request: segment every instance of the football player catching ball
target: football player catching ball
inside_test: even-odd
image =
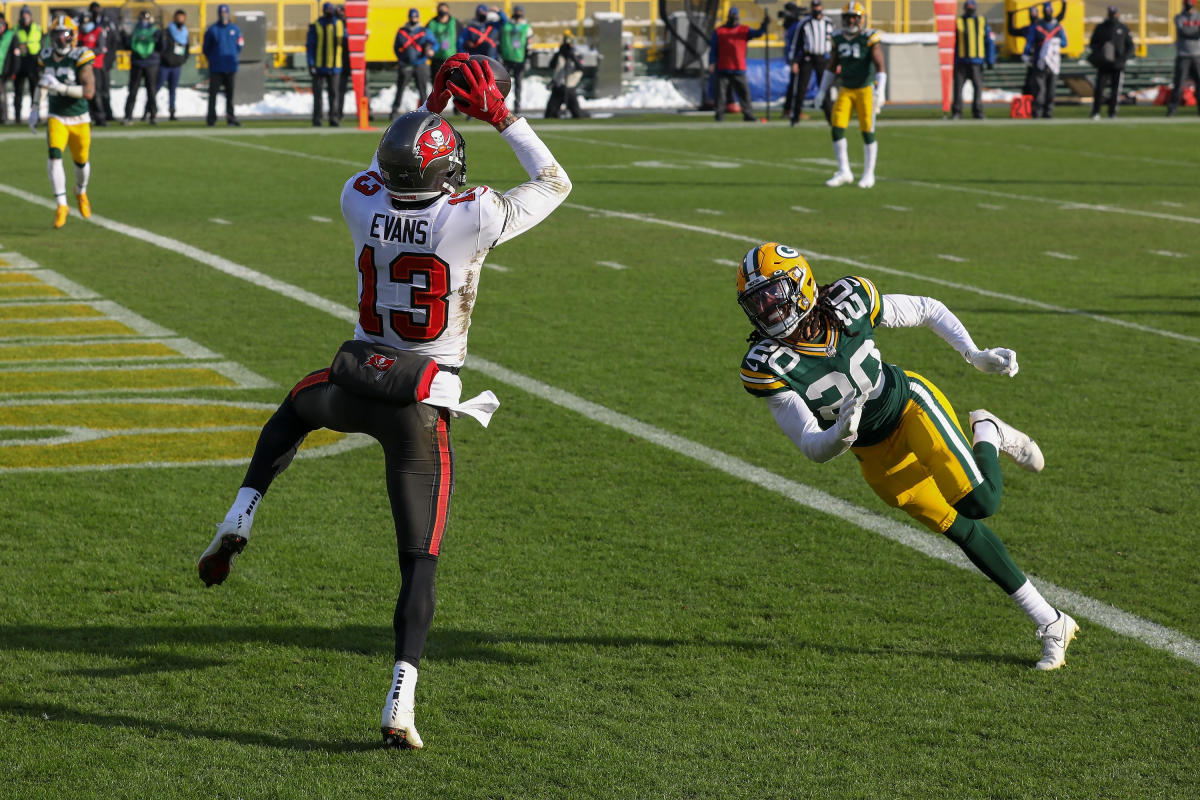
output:
[[[222,582],[248,541],[255,512],[270,484],[288,465],[306,435],[317,428],[366,433],[380,442],[385,455],[385,478],[397,536],[401,582],[394,616],[395,660],[382,714],[381,730],[387,746],[422,748],[414,714],[417,671],[434,612],[436,569],[454,485],[454,456],[449,437],[452,416],[471,415],[486,425],[498,403],[490,392],[462,402],[459,372],[467,357],[467,334],[485,256],[496,247],[542,222],[567,196],[572,186],[565,172],[525,120],[510,113],[488,67],[461,54],[448,59],[435,77],[433,91],[423,107],[393,120],[384,133],[370,167],[347,180],[340,201],[354,243],[360,313],[353,341],[344,345],[332,367],[312,372],[294,387],[264,427],[236,500],[198,563],[199,577],[209,586]],[[531,179],[504,194],[482,185],[466,191],[465,140],[440,113],[451,98],[462,112],[495,126]],[[448,73],[460,69],[462,79],[448,85]],[[339,379],[339,366],[349,363],[349,372]]]
[[[1079,629],[1073,618],[1051,606],[1012,560],[1000,539],[981,521],[996,512],[1002,496],[1002,476],[998,456],[1001,452],[1025,469],[1040,473],[1045,461],[1036,442],[983,408],[970,413],[972,440],[967,439],[948,400],[931,381],[882,360],[873,338],[876,328],[925,327],[935,332],[981,372],[1016,376],[1018,368],[1015,352],[1003,348],[979,349],[961,322],[938,299],[880,293],[869,279],[850,276],[818,288],[811,267],[796,249],[772,242],[750,249],[737,269],[738,301],[754,328],[740,372],[745,389],[754,396],[765,398],[778,425],[808,458],[823,463],[851,450],[865,480],[885,503],[901,509],[933,531],[949,537],[984,574],[1005,591],[1034,622],[1043,648],[1038,670],[1053,670],[1065,664],[1065,651]]]

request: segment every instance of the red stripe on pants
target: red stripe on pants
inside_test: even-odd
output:
[[[435,517],[429,553],[435,556],[439,555],[440,544],[447,520],[452,478],[452,470],[448,431],[449,423],[449,411],[441,408],[436,430],[439,465],[437,488]]]

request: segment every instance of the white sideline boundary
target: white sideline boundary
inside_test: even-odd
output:
[[[738,458],[648,424],[482,358],[471,356],[467,365],[490,377],[592,420],[644,440],[775,493],[814,510],[836,517],[929,556],[968,571],[976,570],[959,550],[942,538],[862,508],[814,488],[783,477]],[[1107,629],[1200,666],[1200,642],[1180,632],[1031,575],[1047,600]],[[156,245],[237,278],[275,292],[348,323],[358,318],[355,311],[288,283],[168,237],[93,215],[91,222],[112,231]],[[52,201],[0,183],[0,191],[47,208],[55,207]]]

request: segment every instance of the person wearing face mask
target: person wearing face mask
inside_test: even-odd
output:
[[[1055,99],[1055,92],[1061,61],[1061,50],[1067,46],[1067,37],[1060,23],[1066,12],[1066,2],[1062,3],[1059,13],[1055,14],[1052,2],[1045,2],[1042,6],[1040,20],[1034,9],[1029,9],[1030,25],[1020,28],[1015,28],[1014,19],[1019,10],[1009,13],[1008,28],[1010,35],[1026,38],[1026,44],[1022,58],[1029,67],[1023,94],[1033,95],[1033,117],[1052,118]]]
[[[339,126],[340,101],[337,95],[340,73],[349,65],[342,62],[346,32],[344,22],[337,17],[334,5],[327,1],[322,8],[322,16],[311,24],[307,33],[306,48],[307,65],[312,81],[313,106],[312,115],[312,126],[321,126],[322,94],[328,95],[329,126],[334,127]]]
[[[410,79],[415,82],[418,107],[427,95],[430,75],[429,58],[437,46],[437,42],[420,23],[419,11],[415,8],[409,8],[407,24],[397,30],[393,46],[398,65],[396,88],[389,119],[396,119],[404,90]]]
[[[431,74],[436,75],[444,63],[457,52],[457,44],[460,26],[457,20],[451,16],[450,9],[447,3],[438,3],[436,16],[428,21],[426,25],[427,32],[435,41],[435,48],[431,59],[430,70]]]
[[[123,125],[131,125],[133,111],[140,86],[144,81],[146,89],[145,110],[149,116],[150,125],[156,125],[157,109],[155,95],[158,73],[161,61],[161,31],[154,22],[149,11],[142,11],[135,27],[126,38],[125,47],[131,51],[129,89],[125,105]]]
[[[1196,0],[1184,0],[1183,11],[1174,18],[1176,33],[1176,57],[1173,78],[1173,87],[1167,111],[1167,116],[1173,116],[1176,112],[1182,97],[1183,84],[1190,76],[1198,93],[1200,93],[1200,13],[1197,9]],[[1200,112],[1200,102],[1196,106]]]
[[[730,6],[725,24],[715,29],[711,37],[708,69],[715,77],[715,119],[720,122],[725,114],[727,93],[731,89],[736,94],[745,121],[756,121],[751,105],[750,94],[746,77],[746,45],[748,41],[766,35],[769,18],[765,11],[761,25],[756,31],[740,23],[739,10]]]
[[[24,96],[27,92],[32,101],[40,76],[38,57],[43,45],[43,33],[41,27],[33,21],[32,10],[24,5],[20,10],[12,44],[14,78],[13,88],[14,120],[22,119],[21,111]]]
[[[483,55],[496,59],[500,58],[499,46],[500,34],[504,27],[510,24],[509,18],[499,6],[494,6],[489,10],[486,5],[481,4],[477,6],[474,19],[464,27],[458,38],[458,51],[473,55]]]
[[[226,98],[226,121],[229,126],[241,126],[234,113],[234,89],[235,77],[238,67],[238,57],[244,45],[244,40],[239,28],[232,23],[229,6],[221,3],[218,7],[218,21],[206,30],[203,45],[203,52],[209,64],[209,89],[206,121],[208,126],[214,126],[216,119],[216,97],[219,90],[224,91]]]
[[[510,96],[514,113],[520,114],[522,86],[522,77],[526,66],[528,42],[532,34],[531,26],[526,23],[522,6],[514,6],[511,22],[502,29],[500,47],[502,59],[511,79],[512,92]]]
[[[963,13],[956,21],[955,54],[953,72],[953,88],[951,112],[953,119],[960,119],[962,115],[962,88],[968,80],[973,86],[972,115],[975,119],[983,119],[982,100],[983,83],[982,72],[984,66],[992,70],[995,60],[994,37],[985,19],[977,14],[976,0],[966,0],[963,7]]]
[[[575,50],[571,32],[566,31],[559,49],[552,57],[549,66],[552,73],[550,94],[544,115],[546,119],[557,119],[564,104],[573,118],[581,118],[589,116],[579,105],[577,88],[582,76],[582,62]]]
[[[186,13],[180,9],[175,11],[172,22],[168,24],[162,39],[162,61],[156,86],[156,93],[165,83],[168,87],[169,117],[171,121],[176,121],[176,94],[183,67],[190,53],[189,40],[189,31],[186,25]]]
[[[1117,112],[1126,61],[1134,53],[1134,44],[1130,30],[1120,19],[1119,8],[1109,5],[1107,18],[1094,29],[1090,42],[1089,62],[1097,68],[1091,115],[1092,120],[1100,119],[1100,110],[1106,87],[1110,87],[1111,93],[1108,103],[1108,117],[1114,118]]]
[[[102,106],[105,120],[115,120],[111,105],[111,73],[116,60],[115,52],[119,47],[122,40],[122,36],[114,21],[106,15],[98,2],[92,2],[89,6],[88,12],[98,28],[102,32],[99,40],[105,53],[96,52],[98,62],[102,54],[104,59],[103,67],[98,63],[96,67],[96,97],[98,105]]]
[[[808,116],[802,109],[813,75],[820,77],[826,68],[829,58],[834,25],[823,14],[823,3],[819,0],[812,0],[810,14],[798,23],[791,34],[785,56],[789,63],[795,95],[790,117],[793,127],[801,120],[807,120]],[[830,116],[832,102],[827,98],[821,108],[827,120]]]
[[[105,99],[108,94],[108,73],[105,68],[108,46],[107,29],[97,23],[97,19],[91,13],[81,16],[79,23],[80,30],[77,39],[80,45],[89,49],[96,55],[93,61],[93,74],[95,85],[94,95],[89,101],[89,112],[94,126],[107,126],[107,116],[105,106]]]

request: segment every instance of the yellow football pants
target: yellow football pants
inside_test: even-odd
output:
[[[76,164],[87,164],[90,154],[90,123],[67,125],[59,119],[52,117],[47,122],[47,140],[51,158],[61,158],[64,149],[69,149]]]
[[[831,126],[837,128],[844,128],[848,127],[852,107],[858,119],[860,130],[868,133],[873,131],[874,120],[873,109],[873,89],[870,85],[859,89],[838,88],[838,96],[833,105],[831,116]]]
[[[887,439],[876,444],[852,450],[858,460],[863,477],[881,499],[891,506],[900,508],[935,532],[944,534],[958,515],[952,506],[985,480],[974,458],[970,442],[965,435],[949,402],[938,388],[917,374],[909,372],[909,385],[912,395],[902,414],[901,422]]]

